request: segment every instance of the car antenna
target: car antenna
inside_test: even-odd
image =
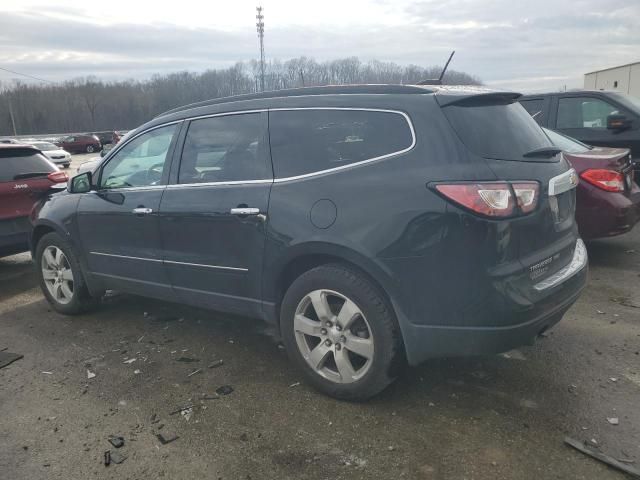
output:
[[[442,85],[442,80],[447,69],[455,53],[455,50],[453,50],[450,55],[438,79],[427,79],[417,83],[417,85]]]

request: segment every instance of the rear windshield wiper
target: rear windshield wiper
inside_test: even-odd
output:
[[[16,180],[31,178],[36,177],[47,176],[47,175],[52,172],[34,172],[30,173],[26,173],[15,175],[13,179]]]
[[[532,150],[523,154],[523,157],[527,158],[534,157],[538,157],[549,158],[554,156],[563,151],[556,147],[550,146],[552,147],[543,147]]]

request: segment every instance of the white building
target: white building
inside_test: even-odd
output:
[[[640,98],[640,62],[630,64],[624,65],[587,73],[584,75],[584,88],[592,90],[610,90],[623,92]]]

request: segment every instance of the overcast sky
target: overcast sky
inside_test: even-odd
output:
[[[320,61],[349,56],[425,66],[442,65],[452,49],[457,50],[451,68],[478,76],[489,86],[527,91],[582,87],[584,72],[640,60],[640,0],[424,0],[323,0],[316,2],[300,0],[264,0],[266,58],[286,59],[305,55]],[[91,75],[106,79],[147,78],[153,74],[183,70],[200,71],[258,57],[255,27],[255,1],[236,0],[180,1],[111,0],[100,2],[81,0],[3,0],[0,9],[0,66],[55,81]],[[11,81],[16,75],[0,71],[0,82]]]

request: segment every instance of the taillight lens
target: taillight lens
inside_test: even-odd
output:
[[[436,190],[450,200],[479,214],[491,217],[509,217],[521,213],[529,213],[535,209],[538,201],[539,186],[537,182],[522,182],[511,184],[504,182],[489,183],[440,184],[435,186]]]
[[[66,173],[61,171],[56,171],[48,174],[47,178],[54,183],[63,183],[68,181],[68,177]]]
[[[606,191],[613,192],[624,192],[624,177],[622,173],[613,170],[603,169],[588,169],[581,173],[581,178],[591,184]]]

